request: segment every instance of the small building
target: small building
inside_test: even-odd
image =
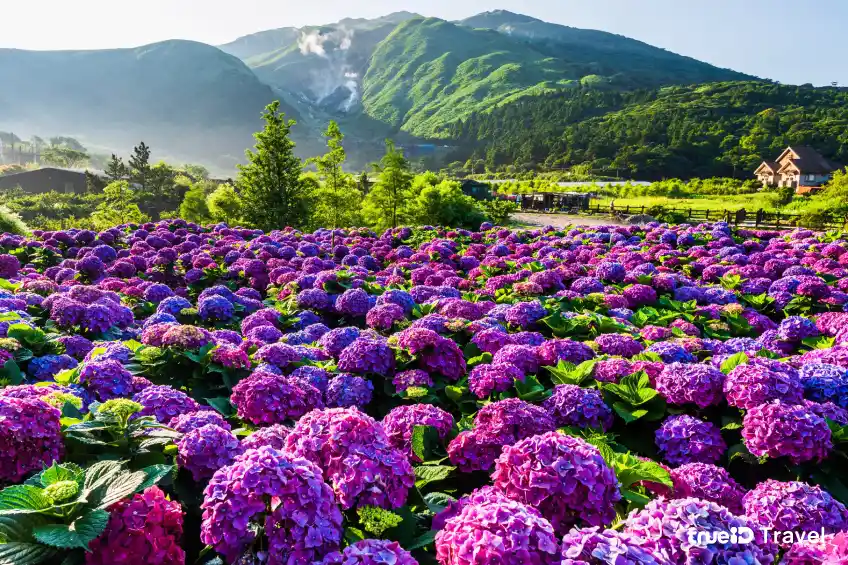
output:
[[[13,189],[19,187],[26,193],[44,193],[52,191],[66,193],[86,193],[86,177],[85,172],[55,168],[41,168],[0,177],[0,190]]]
[[[591,197],[589,193],[571,192],[545,192],[541,193],[523,194],[518,196],[518,202],[523,210],[531,210],[543,212],[550,211],[580,211],[588,209]]]
[[[830,180],[839,166],[825,158],[816,150],[807,146],[790,146],[774,161],[763,161],[754,173],[765,187],[792,187],[800,194],[810,194]]]
[[[460,180],[461,189],[466,196],[470,196],[478,200],[488,200],[492,198],[491,185],[487,183],[469,179]]]

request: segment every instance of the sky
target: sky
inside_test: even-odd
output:
[[[41,0],[37,2],[0,0],[0,48],[51,50],[132,47],[169,39],[188,39],[218,45],[247,34],[280,27],[326,24],[348,17],[374,17],[401,10],[452,20],[495,9],[503,9],[574,27],[603,30],[624,35],[720,66],[789,84],[848,85],[848,42],[842,38],[848,21],[848,0],[387,0],[234,0],[147,0],[143,2],[123,0]]]

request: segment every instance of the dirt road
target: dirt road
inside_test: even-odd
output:
[[[581,225],[588,226],[613,225],[622,225],[622,223],[611,219],[605,216],[579,216],[560,214],[517,213],[512,218],[517,222],[531,226],[544,227],[549,225],[558,228]]]

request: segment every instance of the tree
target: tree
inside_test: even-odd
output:
[[[125,180],[129,174],[129,170],[122,158],[118,157],[113,153],[109,162],[104,171],[106,178],[111,182]]]
[[[328,151],[324,156],[311,158],[308,162],[316,165],[322,183],[314,193],[316,207],[314,220],[324,227],[345,227],[353,223],[359,211],[361,195],[354,187],[352,177],[343,171],[343,165],[346,159],[346,155],[342,142],[344,137],[335,121],[331,121],[323,135],[327,138]]]
[[[243,202],[232,186],[228,184],[222,184],[207,196],[206,200],[211,219],[216,222],[224,222],[232,224],[239,222],[242,216]]]
[[[180,217],[188,221],[200,224],[207,223],[211,218],[209,208],[206,201],[207,197],[203,185],[199,183],[195,183],[186,193],[180,206],[179,213]]]
[[[295,143],[290,139],[291,129],[297,122],[285,119],[285,114],[279,111],[279,100],[268,105],[263,113],[264,129],[254,134],[256,140],[255,151],[247,150],[246,154],[249,164],[240,166],[237,181],[244,205],[244,219],[257,227],[266,231],[283,228],[287,226],[300,227],[308,222],[307,188],[301,180],[302,162],[294,153]]]
[[[150,170],[150,148],[142,141],[139,146],[134,147],[133,154],[129,159],[129,167],[132,182],[138,184],[144,192],[147,190],[147,181]]]
[[[369,192],[371,187],[371,183],[367,172],[363,171],[359,176],[357,180],[357,188],[363,195],[367,195]]]
[[[149,221],[149,217],[143,214],[136,203],[137,197],[127,181],[117,181],[111,183],[104,188],[103,193],[104,200],[100,203],[92,214],[91,219],[97,229],[107,229],[116,225],[131,223],[141,223]]]
[[[201,165],[195,164],[186,164],[180,169],[195,180],[204,180],[209,178],[209,172],[207,168]]]
[[[86,152],[59,145],[60,146],[51,146],[44,149],[41,154],[43,164],[66,168],[79,168],[83,166],[87,163],[89,156]]]
[[[410,164],[401,151],[397,150],[393,141],[386,140],[386,152],[377,167],[379,174],[379,180],[369,194],[366,209],[374,224],[381,227],[397,227],[404,203],[409,195],[409,191],[412,184],[413,176],[410,170]]]

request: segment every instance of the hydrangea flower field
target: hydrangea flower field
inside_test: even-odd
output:
[[[0,237],[0,565],[60,564],[405,565],[846,564],[848,560],[848,242],[839,233],[738,231],[725,224],[586,227],[509,230],[485,224],[476,232],[428,227],[387,230],[259,231],[170,221],[102,231],[35,232],[32,237]]]

